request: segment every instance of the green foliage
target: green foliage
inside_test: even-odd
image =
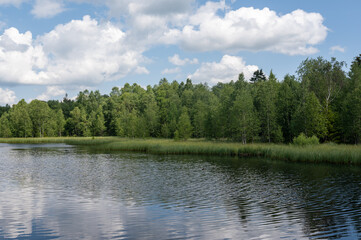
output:
[[[253,75],[253,77],[249,80],[254,83],[262,81],[266,81],[266,76],[264,74],[262,69],[258,70],[256,70]]]
[[[278,88],[279,87],[276,79],[274,75],[271,70],[270,76],[268,81],[263,81],[255,84],[256,90],[256,98],[255,100],[258,111],[259,118],[261,125],[261,137],[264,142],[283,142],[283,137],[281,132],[280,134],[280,127],[277,122],[277,113],[276,104]]]
[[[185,106],[183,109],[177,125],[177,129],[174,134],[178,136],[174,136],[180,139],[186,140],[191,137],[192,133],[192,127],[191,122],[189,117],[187,108]]]
[[[303,132],[307,136],[311,136],[315,135],[320,138],[326,137],[327,133],[327,125],[326,127],[327,122],[323,112],[320,104],[317,98],[313,92],[306,94],[304,101],[299,105],[293,117],[292,124],[294,135],[297,135]]]
[[[52,111],[46,102],[41,101],[37,100],[32,100],[28,107],[29,111],[29,115],[31,119],[33,128],[33,131],[32,136],[39,137],[43,137],[47,135],[53,135],[51,134],[47,134],[53,130],[53,128],[48,129],[52,119]]]
[[[9,115],[9,114],[5,112],[0,118],[0,137],[7,138],[12,137],[12,133],[10,128]]]
[[[54,129],[57,136],[61,137],[64,130],[65,123],[66,123],[63,113],[61,109],[58,109],[55,113],[55,129]]]
[[[254,107],[252,97],[249,92],[245,88],[239,92],[233,105],[230,111],[232,119],[231,130],[233,134],[232,137],[235,140],[242,141],[243,145],[250,141],[258,134],[259,130],[259,121],[256,113]]]
[[[31,119],[29,115],[28,109],[28,105],[23,98],[18,104],[14,105],[13,106],[11,110],[9,112],[9,117],[10,127],[12,134],[13,137],[31,137],[32,135],[32,128],[33,128]]]
[[[74,136],[90,136],[90,134],[87,117],[86,116],[85,110],[78,108],[80,107],[75,107],[73,111],[70,112],[70,117],[67,121],[69,131],[70,129],[69,135]]]
[[[114,87],[109,95],[101,95],[99,91],[91,91],[85,90],[79,93],[76,100],[70,100],[66,94],[62,101],[52,100],[46,102],[34,100],[28,104],[23,100],[13,106],[0,107],[0,136],[25,137],[80,136],[117,136],[133,138],[142,138],[155,137],[187,139],[191,137],[198,138],[239,141],[245,144],[250,142],[289,143],[302,132],[308,137],[317,136],[321,142],[359,143],[361,139],[361,72],[360,57],[356,57],[347,76],[344,71],[344,63],[333,59],[329,61],[321,58],[307,59],[300,64],[297,81],[294,76],[286,75],[283,81],[279,83],[272,71],[267,79],[262,70],[256,71],[249,83],[241,72],[237,80],[226,83],[219,83],[211,88],[204,84],[193,84],[190,79],[180,83],[176,81],[170,82],[166,79],[161,79],[158,84],[144,89],[137,84],[125,84],[122,88]]]
[[[103,135],[105,131],[105,127],[104,122],[105,124],[104,116],[101,107],[99,107],[95,110],[92,110],[90,114],[89,119],[90,131],[92,136],[101,136]]]
[[[281,129],[283,136],[284,141],[287,143],[291,143],[294,136],[292,130],[291,124],[299,101],[299,97],[300,83],[296,81],[294,76],[286,75],[283,81],[280,85],[277,96],[276,104],[277,108],[277,121]]]
[[[6,106],[0,106],[0,117],[5,113],[9,112],[10,108],[11,109],[10,105],[6,104]]]
[[[302,132],[299,136],[294,138],[293,140],[293,144],[298,146],[315,145],[319,144],[319,140],[314,134],[312,137],[308,137],[304,134]]]

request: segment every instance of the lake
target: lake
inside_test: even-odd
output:
[[[114,153],[94,152],[85,148],[74,147],[63,144],[31,145],[19,145],[0,144],[0,239],[8,238],[25,239],[105,239],[356,239],[361,238],[361,167],[292,163],[256,158],[239,159],[222,157],[149,155],[141,153]]]

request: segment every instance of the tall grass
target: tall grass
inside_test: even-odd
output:
[[[181,141],[176,141],[164,139],[134,139],[115,138],[111,139],[106,139],[84,140],[78,143],[82,145],[91,145],[92,149],[100,151],[132,151],[145,152],[155,154],[176,154],[180,155],[184,154],[201,155],[232,156],[242,157],[255,156],[298,162],[326,163],[349,164],[361,165],[361,146],[347,145],[330,145],[326,144],[305,146],[301,147],[292,145],[268,144],[251,144],[245,145],[238,143],[199,140]],[[76,141],[72,144],[77,144]]]
[[[86,138],[82,137],[76,138],[70,136],[65,138],[41,138],[9,139],[0,139],[0,142],[7,143],[63,143],[88,147],[93,150],[100,151],[133,151],[150,153],[155,154],[176,154],[180,155],[184,154],[201,155],[230,156],[240,157],[255,156],[298,162],[325,163],[346,164],[361,165],[361,146],[347,145],[331,145],[325,144],[304,146],[268,144],[253,144],[243,145],[239,143],[216,141],[197,140],[193,139],[186,141],[177,141],[166,139],[132,139],[113,137],[98,137],[94,138],[90,137]]]

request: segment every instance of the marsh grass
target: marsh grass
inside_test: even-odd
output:
[[[29,138],[7,139],[0,139],[1,143],[23,143],[27,144],[38,143],[63,143],[85,147],[97,151],[129,151],[144,152],[154,154],[160,154],[195,155],[208,155],[223,156],[246,157],[263,157],[282,160],[298,162],[325,163],[346,164],[361,165],[361,146],[349,145],[337,145],[326,144],[302,146],[271,144],[252,144],[244,145],[239,143],[220,141],[211,141],[191,139],[187,141],[176,141],[168,139],[133,139],[114,137],[98,137],[94,138],[90,137],[66,137],[64,138]]]

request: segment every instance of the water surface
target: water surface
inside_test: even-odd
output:
[[[130,239],[357,239],[361,237],[361,169],[357,167],[305,164],[281,162],[264,159],[242,159],[215,157],[185,156],[162,156],[137,153],[98,153],[61,144],[43,145],[16,145],[0,144],[0,239],[8,238],[27,239],[50,239],[54,238],[67,239]]]

